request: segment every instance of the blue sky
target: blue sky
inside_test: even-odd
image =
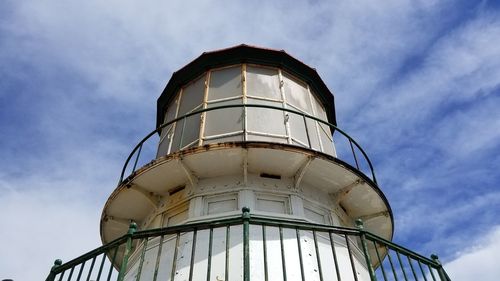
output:
[[[0,279],[35,280],[45,277],[54,259],[68,260],[100,245],[99,218],[104,202],[116,185],[123,162],[135,144],[155,126],[156,100],[173,72],[204,52],[243,43],[285,50],[316,69],[335,95],[338,124],[361,144],[372,160],[381,187],[391,204],[395,219],[395,241],[428,256],[432,253],[439,254],[453,280],[497,280],[500,270],[494,263],[500,251],[500,76],[500,4],[493,1],[298,1],[150,1],[10,1],[0,1],[0,207],[0,242],[4,253],[0,267]]]

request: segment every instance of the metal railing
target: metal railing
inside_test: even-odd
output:
[[[313,147],[308,129],[307,120],[317,121],[330,129],[333,134],[334,141],[330,145],[336,144],[337,150],[337,154],[336,158],[342,162],[359,171],[377,184],[375,174],[372,163],[365,152],[357,142],[345,132],[334,125],[318,118],[296,110],[268,105],[254,104],[233,104],[201,109],[189,113],[163,124],[148,134],[137,144],[127,158],[120,174],[119,185],[124,181],[127,168],[131,170],[129,175],[134,173],[138,165],[141,154],[144,150],[143,146],[147,143],[153,146],[155,151],[158,146],[158,142],[149,142],[153,136],[160,132],[165,128],[177,122],[181,122],[180,144],[184,143],[183,141],[187,118],[196,115],[211,111],[233,108],[260,108],[284,112],[301,116],[304,123],[305,130],[307,137],[307,142],[306,147],[313,149]],[[344,151],[345,154],[351,153],[351,157],[339,155],[339,149],[338,148],[341,144],[345,144],[347,152]],[[366,164],[367,171],[363,172],[363,164]],[[338,132],[338,138],[334,135]]]
[[[357,221],[357,228],[338,227],[286,220],[257,217],[251,217],[249,208],[243,208],[241,216],[214,221],[188,224],[156,229],[137,231],[137,226],[132,223],[127,234],[105,245],[63,264],[60,260],[56,260],[45,281],[116,280],[245,280],[338,280],[373,281],[380,280],[451,281],[435,254],[430,259],[395,244],[365,230],[361,221]]]

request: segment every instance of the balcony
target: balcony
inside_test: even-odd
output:
[[[135,173],[138,168],[151,165],[160,160],[163,156],[196,147],[209,146],[213,144],[236,142],[234,143],[250,142],[277,143],[309,149],[326,156],[333,157],[339,164],[363,177],[363,179],[376,186],[377,182],[373,166],[367,155],[358,143],[346,133],[334,125],[302,111],[264,104],[230,104],[198,109],[163,124],[151,132],[137,144],[128,157],[121,172],[119,184],[125,181]],[[238,119],[243,120],[242,125],[235,127],[233,123],[225,124],[220,124],[229,119]],[[218,132],[220,134],[207,134],[208,130]],[[191,128],[194,121],[196,128]],[[272,129],[281,125],[283,128]],[[256,117],[250,119],[246,116]],[[173,149],[172,143],[177,148]]]
[[[135,223],[131,224],[128,233],[105,245],[65,263],[57,259],[45,281],[64,280],[244,280],[352,280],[358,281],[369,280],[401,280],[450,281],[435,254],[429,259],[403,247],[395,244],[365,230],[361,221],[357,221],[358,228],[336,227],[316,224],[251,216],[249,208],[243,208],[243,214],[239,216],[207,222],[202,222],[149,230],[137,231]]]

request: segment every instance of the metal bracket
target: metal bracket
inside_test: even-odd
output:
[[[389,216],[389,212],[387,211],[380,211],[382,212],[372,213],[374,214],[364,215],[357,218],[360,219],[365,222],[372,219],[383,216],[387,217]]]
[[[148,191],[142,187],[136,184],[131,184],[129,188],[130,189],[135,191],[139,193],[149,200],[147,201],[156,209],[157,209],[160,202],[163,197],[163,196],[160,195],[153,192]]]
[[[350,192],[354,187],[361,185],[365,183],[363,180],[358,178],[358,179],[351,183],[345,186],[338,191],[330,195],[334,198],[334,199],[337,204],[345,199],[345,198]]]
[[[191,186],[191,190],[187,192],[190,193],[191,193],[193,189],[197,188],[199,179],[195,176],[191,169],[182,161],[182,158],[178,159],[178,164],[180,165],[184,172]]]
[[[304,162],[299,168],[296,172],[294,178],[294,188],[295,190],[299,190],[301,182],[305,173],[307,170],[307,169],[313,160],[313,158],[312,156],[308,156],[306,160]]]
[[[126,226],[128,227],[133,220],[129,219],[116,217],[112,216],[105,215],[104,217],[104,221],[110,221],[120,225]]]

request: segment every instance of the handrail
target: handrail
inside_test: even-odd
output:
[[[371,174],[373,182],[377,185],[377,182],[372,164],[369,158],[365,152],[357,142],[345,132],[333,124],[332,124],[314,116],[295,110],[268,105],[252,104],[232,104],[200,109],[186,114],[161,125],[144,137],[134,148],[127,158],[121,172],[118,186],[122,183],[124,179],[125,173],[130,161],[136,152],[138,152],[134,165],[133,173],[135,172],[135,168],[143,145],[148,139],[157,133],[161,132],[162,129],[183,119],[185,126],[185,121],[188,117],[206,112],[223,109],[232,108],[264,108],[277,110],[291,113],[303,116],[303,118],[307,118],[321,123],[330,127],[333,132],[332,134],[337,131],[348,140],[356,163],[356,168],[360,171],[356,154],[352,146],[354,144],[364,157],[368,164]],[[311,147],[310,140],[308,145]],[[306,135],[309,139],[309,134]],[[305,124],[306,128],[307,130],[307,124]]]
[[[317,224],[308,222],[286,219],[262,217],[250,215],[249,209],[245,207],[242,215],[225,218],[214,221],[205,221],[168,227],[135,231],[136,227],[135,223],[131,223],[130,229],[127,233],[111,242],[63,264],[60,260],[56,260],[55,264],[51,269],[49,275],[46,280],[51,281],[58,275],[60,281],[67,270],[72,275],[75,269],[80,271],[79,276],[88,261],[92,261],[91,268],[84,271],[89,277],[96,274],[93,267],[97,257],[102,256],[102,262],[99,271],[100,276],[106,255],[112,260],[111,265],[116,262],[115,267],[119,272],[118,279],[122,278],[127,270],[126,262],[132,253],[133,248],[138,246],[132,246],[133,241],[147,241],[152,238],[176,234],[178,240],[180,233],[195,233],[205,229],[223,228],[238,225],[244,226],[243,244],[249,236],[244,233],[248,231],[248,225],[259,225],[263,227],[275,227],[281,229],[292,229],[296,231],[298,236],[298,231],[311,231],[314,237],[319,233],[327,233],[331,238],[332,234],[345,238],[347,244],[355,243],[356,239],[361,239],[362,255],[370,262],[370,255],[375,258],[365,242],[369,241],[380,245],[388,251],[392,250],[398,255],[399,267],[394,267],[390,260],[393,274],[404,274],[404,270],[410,270],[416,275],[415,269],[412,265],[412,261],[418,265],[422,273],[425,274],[421,264],[427,266],[429,273],[433,276],[432,280],[450,281],[437,256],[433,255],[429,259],[413,251],[382,238],[364,229],[361,221],[357,221],[357,227],[345,227]],[[381,259],[376,249],[379,262],[375,269],[371,262],[367,264],[372,273],[371,280],[377,280],[377,275],[385,274]],[[113,261],[112,252],[116,257],[116,250],[121,247],[124,251],[121,261]],[[410,268],[402,264],[399,258],[400,253],[407,258]],[[110,268],[108,278],[110,278],[112,268]],[[440,278],[435,279],[434,273]],[[387,267],[388,262],[384,261]]]

